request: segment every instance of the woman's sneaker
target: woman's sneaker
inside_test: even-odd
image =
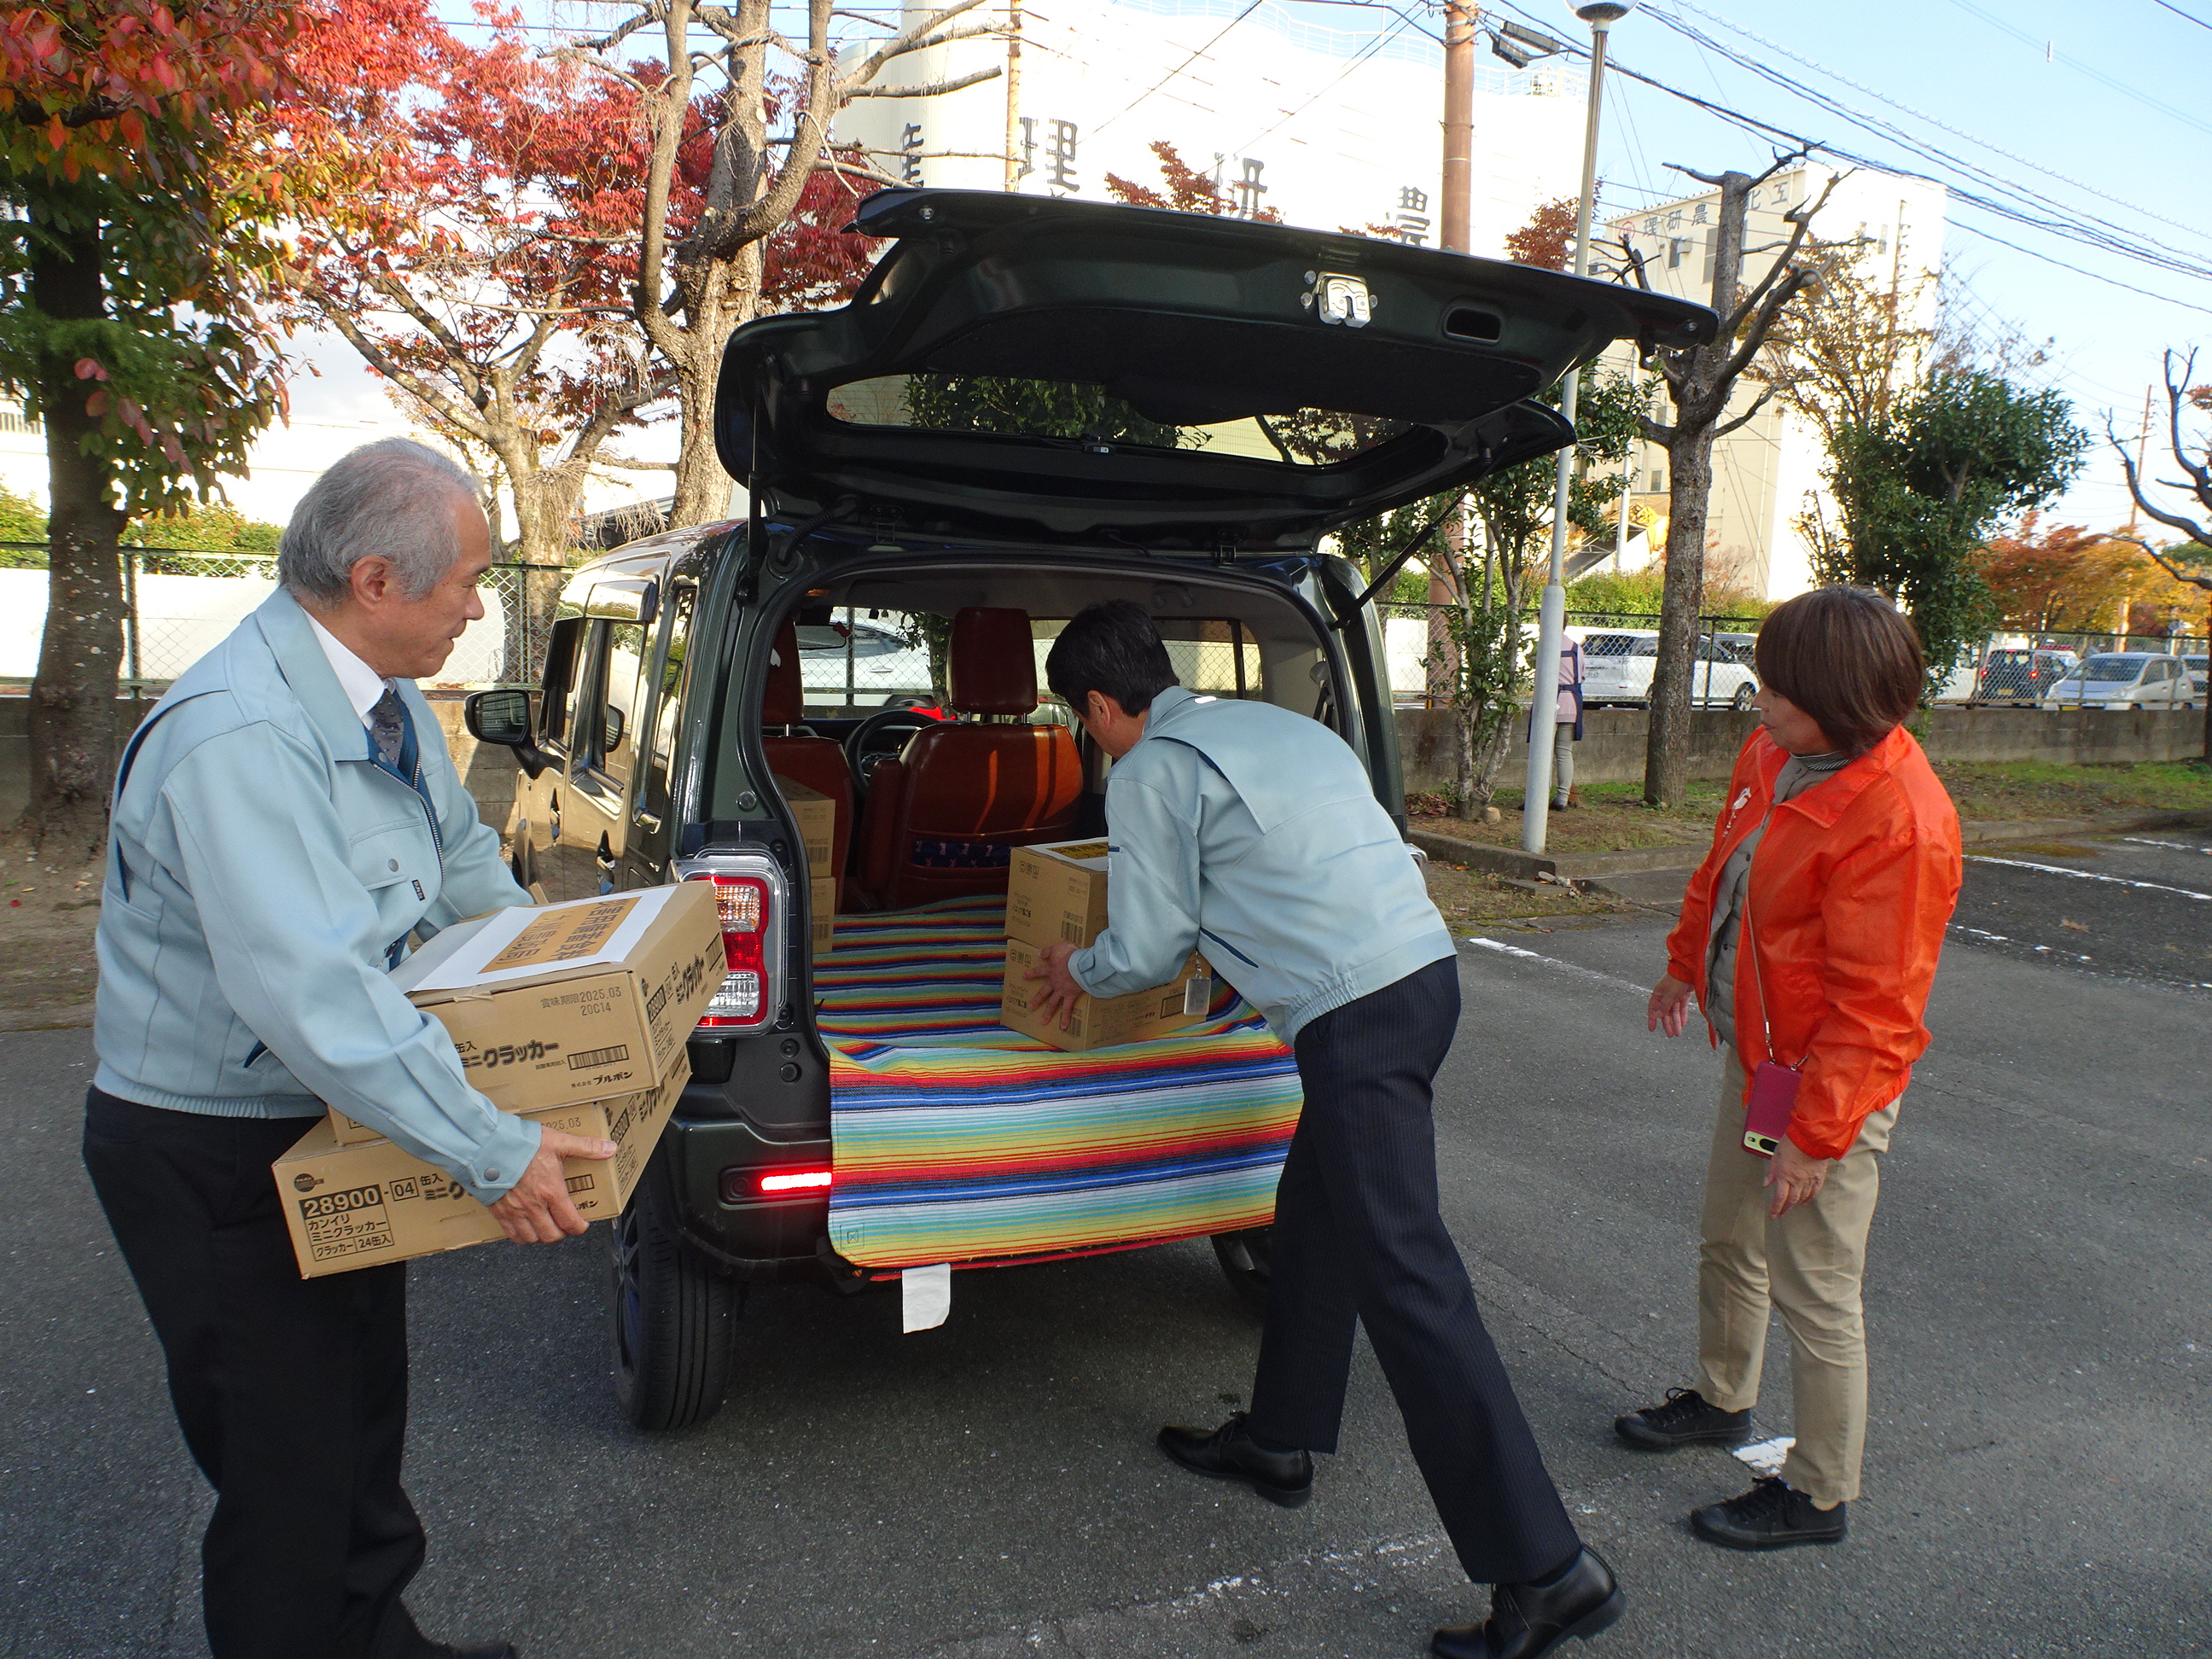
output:
[[[1692,1443],[1740,1444],[1751,1432],[1749,1409],[1725,1413],[1708,1404],[1695,1389],[1669,1389],[1662,1403],[1615,1419],[1616,1432],[1624,1442],[1640,1449],[1668,1450]]]
[[[1692,1531],[1706,1541],[1739,1550],[1769,1550],[1803,1544],[1830,1544],[1843,1541],[1847,1533],[1847,1504],[1839,1502],[1830,1510],[1819,1510],[1807,1495],[1793,1489],[1778,1477],[1765,1477],[1741,1496],[1694,1510],[1689,1518]]]

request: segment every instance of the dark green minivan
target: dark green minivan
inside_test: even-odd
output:
[[[1618,338],[1652,349],[1711,338],[1712,313],[1673,300],[1512,264],[1272,224],[1010,195],[894,189],[861,204],[856,228],[891,243],[849,306],[748,324],[727,343],[714,416],[721,463],[750,494],[749,516],[633,542],[574,574],[537,692],[477,693],[470,729],[521,759],[511,826],[515,872],[559,897],[693,878],[716,884],[730,972],[690,1044],[693,1079],[615,1238],[617,1385],[631,1418],[647,1428],[697,1422],[717,1408],[741,1351],[739,1316],[751,1285],[798,1281],[847,1290],[964,1268],[1211,1237],[1232,1283],[1263,1292],[1273,1187],[1299,1103],[1291,1056],[1224,982],[1196,1018],[1155,1041],[1066,1054],[1015,1035],[998,1018],[1012,849],[1102,834],[1106,759],[1039,690],[1039,663],[1061,625],[1088,603],[1126,598],[1151,613],[1194,690],[1274,702],[1329,726],[1360,753],[1394,816],[1403,799],[1382,632],[1359,570],[1327,549],[1333,530],[1562,447],[1571,431],[1536,395]],[[859,704],[800,669],[860,629],[908,641],[941,696],[933,707]]]

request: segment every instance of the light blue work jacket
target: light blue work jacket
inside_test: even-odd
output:
[[[1170,982],[1194,947],[1260,1012],[1286,1044],[1310,1021],[1455,953],[1455,945],[1395,824],[1376,800],[1367,769],[1343,739],[1316,720],[1266,702],[1198,696],[1178,685],[1155,696],[1141,738],[1110,771],[1105,800],[1109,839],[1109,926],[1091,947],[1070,958],[1070,973],[1090,993],[1111,997]]]
[[[395,943],[487,910],[531,902],[501,862],[498,839],[459,781],[436,719],[412,683],[398,683],[416,739],[408,774],[382,763],[297,602],[281,587],[176,682],[138,732],[115,803],[98,933],[97,1085],[114,1096],[154,1107],[213,1115],[311,1118],[331,1105],[440,1168],[487,1203],[514,1184],[538,1146],[537,1125],[498,1110],[468,1083],[446,1029],[413,1006],[386,977]],[[419,774],[428,800],[408,781]]]

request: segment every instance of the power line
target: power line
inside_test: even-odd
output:
[[[2141,214],[2154,222],[2212,240],[2205,231],[2112,195],[2106,190],[2079,180],[1943,121],[1837,71],[1687,0],[1673,0],[1680,9],[1695,13],[1762,46],[1929,125],[2047,177]],[[1649,14],[1670,25],[1674,21],[1655,8]]]
[[[1208,52],[1263,3],[1263,0],[1252,0],[1204,45],[1194,51],[1159,81],[1133,99],[1121,109],[1091,128],[1091,137],[1094,141],[1098,134],[1158,92]]]
[[[2040,44],[2045,52],[2047,60],[2058,62],[2144,106],[2212,137],[2212,126],[2185,112],[2155,100],[2068,54],[2056,52],[2053,41],[2037,42],[2031,35],[1967,0],[1950,0],[1950,3],[2032,49]]]
[[[1617,62],[1613,64],[1626,78],[1642,82],[1741,128],[1766,142],[1783,141],[1797,149],[1819,152],[1855,165],[1942,185],[1965,204],[2095,249],[2190,276],[2212,275],[2212,267],[2172,259],[2131,243],[2119,227],[2046,219],[1923,172],[1865,156],[1686,91]],[[1960,228],[1998,245],[2119,289],[2197,312],[2207,309],[2202,304],[2173,299],[2026,247],[1955,218]],[[1775,80],[1776,76],[1674,19],[1685,33],[1736,64]],[[1781,76],[1778,81],[1825,107],[1835,109],[1835,100]],[[1926,156],[1931,147],[1893,130],[1888,135]],[[1869,125],[1845,108],[1836,111],[1856,125]],[[1508,9],[1531,16],[1512,0],[1503,0]],[[1943,162],[1958,167],[1956,160],[1935,150]],[[1568,42],[1569,51],[1587,53],[1581,46]]]
[[[2168,0],[2153,0],[2161,8],[2201,27],[2212,31],[2212,22],[2208,22],[2170,3]]]

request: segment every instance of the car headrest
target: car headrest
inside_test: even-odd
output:
[[[947,657],[948,699],[956,712],[979,714],[1027,714],[1037,707],[1036,665],[1029,614],[1022,609],[969,607],[959,611],[953,620]]]
[[[798,724],[803,718],[804,696],[795,623],[787,621],[776,634],[763,699],[761,720],[763,728]]]

